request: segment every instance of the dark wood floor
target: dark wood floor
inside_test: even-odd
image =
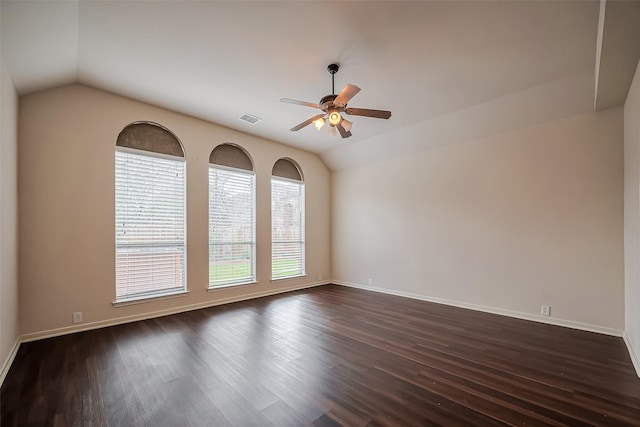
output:
[[[312,289],[23,344],[1,389],[1,425],[112,426],[276,426],[479,425],[640,425],[640,380],[636,377],[622,339],[353,289],[330,285]]]

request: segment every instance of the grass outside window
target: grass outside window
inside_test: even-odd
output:
[[[209,277],[210,283],[215,283],[209,287],[214,287],[226,284],[233,279],[246,277],[247,281],[251,281],[251,267],[250,260],[240,260],[242,261],[227,262],[214,264],[210,264],[209,269]],[[276,279],[291,276],[290,272],[299,270],[298,259],[280,259],[272,261],[272,269],[281,273],[272,279]],[[218,283],[212,282],[214,277],[216,278]]]

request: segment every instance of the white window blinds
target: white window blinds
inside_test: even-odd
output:
[[[116,213],[116,300],[134,299],[173,293],[186,289],[185,258],[185,167],[184,158],[119,147],[116,151],[115,201]]]
[[[255,282],[255,174],[251,171],[210,165],[209,170],[209,287]]]
[[[272,278],[274,279],[304,275],[305,271],[305,187],[303,182],[290,180],[276,177],[272,177],[271,193],[272,203]]]

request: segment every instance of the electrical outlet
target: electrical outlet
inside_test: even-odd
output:
[[[550,316],[550,306],[546,305],[542,305],[540,310],[540,314],[544,316]]]
[[[73,322],[74,324],[81,323],[83,320],[82,312],[74,312],[73,315]]]
[[[374,279],[370,278],[368,280],[368,285],[371,286],[373,285],[373,280]]]
[[[318,279],[319,281],[322,280],[322,274],[318,274]]]

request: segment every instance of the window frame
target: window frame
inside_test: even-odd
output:
[[[305,182],[301,179],[299,180],[273,175],[271,177],[271,281],[281,280],[302,277],[306,277],[306,187]],[[274,234],[275,230],[274,223],[274,182],[288,183],[297,185],[301,188],[300,203],[301,207],[299,224],[298,228],[300,233],[301,239],[297,240],[284,240],[274,241]],[[299,259],[300,268],[293,274],[274,276],[274,263],[275,257],[274,244],[279,244],[281,243],[295,243],[300,245],[300,261]]]
[[[256,200],[256,175],[255,171],[246,169],[232,167],[214,163],[209,163],[208,168],[208,249],[209,275],[207,289],[208,291],[229,287],[240,286],[257,283],[256,254],[256,211],[257,207]],[[248,242],[234,243],[241,245],[250,245],[250,275],[213,284],[211,278],[212,247],[211,238],[211,229],[212,225],[211,220],[211,201],[211,196],[212,192],[211,187],[212,183],[211,176],[211,171],[216,169],[222,171],[245,175],[251,177],[251,195],[252,207],[251,220],[252,224],[251,227],[252,241]],[[233,242],[225,242],[224,245],[233,245]]]
[[[187,174],[185,157],[171,155],[121,146],[116,146],[114,161],[115,171],[114,188],[115,250],[116,263],[115,267],[116,281],[114,306],[125,305],[151,299],[176,296],[188,293],[187,282],[187,226],[186,203]],[[177,245],[160,245],[149,242],[140,245],[124,244],[119,244],[118,209],[118,152],[127,155],[132,155],[144,158],[169,160],[182,165],[181,173],[182,177],[181,188],[182,207],[181,218],[182,223],[181,232],[181,242]],[[119,249],[135,247],[143,248],[168,248],[177,246],[181,248],[180,257],[181,264],[180,285],[166,288],[137,292],[118,293],[119,281],[118,261]],[[158,178],[151,172],[150,177]],[[159,182],[154,179],[154,183]]]

